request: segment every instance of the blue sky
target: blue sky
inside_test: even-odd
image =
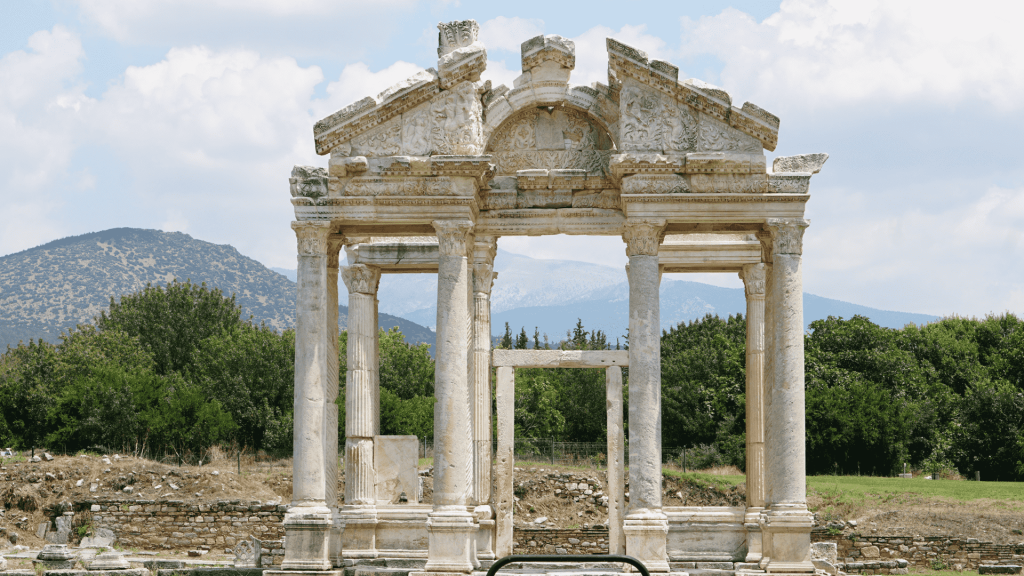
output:
[[[571,82],[606,81],[604,39],[610,36],[679,65],[682,77],[699,78],[729,90],[735,102],[752,101],[782,118],[777,155],[827,151],[832,157],[812,182],[811,225],[805,236],[805,290],[882,309],[935,314],[1024,313],[1024,101],[1024,36],[1018,29],[1024,5],[1010,2],[953,2],[800,0],[782,2],[508,3],[292,0],[43,0],[0,5],[0,256],[61,237],[120,226],[182,231],[207,241],[231,245],[270,266],[295,267],[287,177],[293,164],[327,165],[313,150],[311,127],[315,120],[436,63],[437,21],[476,18],[489,55],[488,79],[509,85],[519,72],[519,43],[539,33],[564,35],[577,43],[577,64]],[[620,266],[626,259],[620,238],[502,238],[501,248],[541,258],[575,259]],[[707,275],[689,279],[738,287],[735,277]]]

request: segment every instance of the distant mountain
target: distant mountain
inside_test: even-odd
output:
[[[57,343],[60,331],[91,320],[110,305],[108,300],[139,291],[149,283],[165,285],[172,280],[202,282],[229,295],[234,294],[243,316],[281,330],[294,327],[296,283],[243,255],[229,245],[218,245],[195,239],[186,234],[127,228],[119,228],[62,239],[18,253],[0,257],[0,351],[33,338]],[[408,341],[434,343],[436,335],[428,329],[406,319],[380,313],[380,325],[385,328],[399,326]],[[339,324],[343,329],[347,322],[347,305],[339,306]]]
[[[516,334],[524,326],[531,337],[535,326],[553,341],[559,341],[581,318],[587,330],[602,329],[612,340],[625,334],[628,327],[628,285],[624,268],[564,260],[540,260],[498,250],[494,268],[499,273],[492,292],[492,333],[496,336],[504,333],[504,323],[508,322]],[[661,322],[664,329],[711,314],[723,316],[745,312],[746,306],[743,289],[718,287],[706,284],[676,279],[678,275],[663,277],[661,288]],[[383,275],[379,292],[380,310],[406,318],[426,326],[433,326],[436,321],[436,276],[427,274]],[[804,293],[804,323],[833,316],[848,318],[859,314],[882,326],[900,328],[909,323],[922,324],[936,320],[938,316],[881,310]],[[282,274],[295,272],[279,269]]]

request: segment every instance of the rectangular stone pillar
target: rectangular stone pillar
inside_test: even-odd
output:
[[[763,550],[760,518],[765,506],[764,487],[764,407],[763,403],[764,387],[763,371],[764,339],[765,264],[744,265],[740,278],[744,281],[747,309],[746,356],[746,465],[747,507],[744,522],[747,533],[748,550],[745,561],[749,563],[760,562]]]
[[[475,535],[479,527],[469,508],[473,482],[472,405],[467,367],[471,363],[469,303],[471,275],[467,246],[472,225],[468,220],[433,221],[439,243],[436,362],[435,368],[434,479],[433,508],[427,519],[428,541],[428,557],[425,573],[470,573],[475,566]]]
[[[329,539],[329,554],[333,567],[342,566],[342,523],[339,508],[338,487],[338,420],[339,414],[337,402],[339,391],[339,360],[338,339],[339,299],[338,290],[339,268],[339,255],[343,242],[342,238],[330,236],[327,245],[327,322],[328,374],[325,384],[324,454],[326,503],[332,512],[332,526]]]
[[[623,391],[622,372],[620,366],[609,366],[606,371],[607,465],[608,528],[609,554],[625,554],[626,549],[623,533],[624,492],[624,472],[625,468],[623,412]]]
[[[771,309],[770,387],[766,391],[767,396],[765,420],[765,460],[769,463],[765,480],[766,512],[764,518],[764,529],[770,542],[765,569],[769,572],[814,572],[810,558],[810,533],[814,519],[806,507],[805,450],[804,338],[802,275],[801,267],[802,235],[809,221],[801,219],[769,219],[765,227],[770,234],[772,266],[766,307]]]
[[[346,423],[345,464],[346,468],[345,505],[340,512],[343,528],[343,546],[342,555],[346,558],[373,558],[377,556],[375,537],[377,520],[373,438],[379,434],[379,394],[377,350],[378,340],[376,295],[380,277],[380,268],[357,264],[342,269],[341,274],[349,293],[346,399]]]
[[[661,431],[660,310],[659,295],[660,273],[658,261],[658,249],[665,226],[664,220],[627,220],[623,235],[629,260],[629,325],[630,343],[629,352],[630,384],[629,405],[630,435],[629,454],[630,502],[623,529],[627,554],[638,558],[653,572],[668,572],[667,555],[668,520],[662,509]]]
[[[332,524],[332,514],[327,505],[325,450],[324,452],[328,364],[330,341],[328,334],[327,242],[330,224],[326,222],[292,222],[297,238],[298,254],[295,359],[293,466],[293,499],[283,522],[286,534],[285,558],[281,567],[285,570],[327,571],[332,567],[329,555],[329,535]]]
[[[514,494],[513,484],[514,462],[514,406],[515,384],[514,368],[503,366],[496,369],[496,378],[497,450],[493,474],[495,481],[494,497],[496,512],[496,531],[495,554],[499,559],[513,553],[513,514]]]
[[[472,377],[473,391],[473,463],[474,471],[473,502],[475,506],[475,514],[480,527],[477,537],[477,559],[494,560],[495,514],[491,505],[492,465],[491,369],[490,365],[491,341],[490,295],[493,282],[497,275],[493,270],[493,262],[496,251],[496,240],[492,237],[476,237],[474,244],[473,287],[473,373]]]

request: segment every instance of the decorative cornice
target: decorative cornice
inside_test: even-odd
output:
[[[744,265],[739,275],[745,286],[745,292],[747,296],[762,296],[765,294],[766,272],[765,264],[759,263],[757,264],[750,264]]]
[[[349,292],[353,294],[355,293],[372,295],[376,295],[381,273],[380,267],[361,264],[355,264],[350,266],[342,267],[341,272],[342,278]]]
[[[297,236],[297,251],[299,256],[327,256],[327,241],[331,226],[330,222],[320,221],[293,221],[291,225]]]
[[[439,243],[439,254],[443,256],[450,255],[467,256],[467,237],[473,228],[473,223],[469,220],[436,220],[431,223],[436,232]]]
[[[810,223],[808,219],[785,218],[783,219],[767,219],[766,226],[771,235],[772,249],[773,255],[802,255],[802,238],[804,231]]]
[[[647,256],[657,256],[660,243],[664,236],[666,221],[655,219],[642,219],[638,220],[627,220],[623,232],[623,238],[627,245],[626,252],[629,257],[642,255]]]

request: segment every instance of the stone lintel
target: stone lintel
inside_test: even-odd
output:
[[[436,272],[438,267],[438,244],[406,243],[375,244],[360,244],[349,251],[349,259],[351,264],[363,264],[379,267],[383,273],[407,273]]]
[[[690,224],[736,224],[747,225],[764,221],[771,218],[803,218],[805,204],[811,196],[806,194],[690,193],[692,194],[679,194],[621,195],[621,201],[625,215],[630,218],[660,218]]]
[[[610,366],[628,366],[629,362],[628,350],[598,350],[588,351],[566,350],[493,350],[492,355],[492,366],[499,367],[503,366],[527,368],[606,368]]]
[[[739,272],[745,264],[758,264],[761,260],[761,246],[759,241],[716,241],[701,240],[692,242],[662,243],[659,248],[659,264],[663,273],[682,272]]]

